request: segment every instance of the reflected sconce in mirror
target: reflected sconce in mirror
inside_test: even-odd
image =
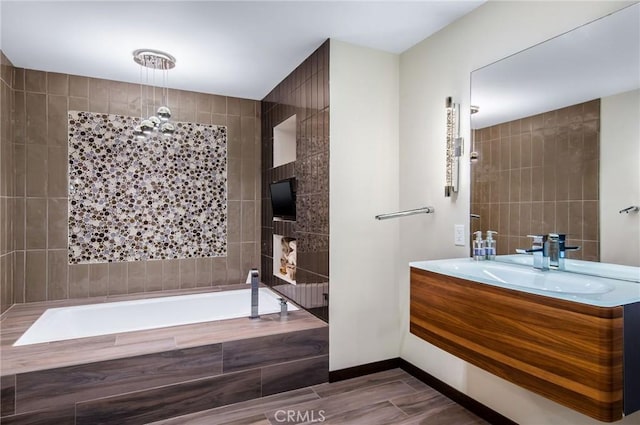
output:
[[[459,161],[463,151],[463,140],[459,135],[459,105],[453,102],[451,97],[446,97],[446,174],[445,197],[451,197],[452,194],[458,192],[459,180]]]
[[[479,153],[476,151],[475,147],[476,137],[475,130],[471,129],[471,143],[470,162],[473,164],[477,163],[479,157]],[[479,106],[470,105],[470,113],[471,115],[475,114],[479,112]]]

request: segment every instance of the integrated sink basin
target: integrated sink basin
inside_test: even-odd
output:
[[[570,273],[554,270],[542,271],[534,268],[528,264],[508,263],[492,261],[475,261],[470,258],[451,259],[411,262],[409,266],[427,271],[479,283],[571,301],[602,307],[608,307],[640,302],[640,283],[631,281],[614,279],[575,273]],[[522,255],[523,260],[531,260],[530,256]]]
[[[640,282],[640,267],[636,267],[616,264],[597,262],[569,259],[565,259],[565,268],[563,271],[614,279],[624,280],[632,282]],[[533,255],[528,255],[517,254],[513,255],[502,255],[496,257],[496,261],[531,266],[533,265]]]
[[[550,273],[522,267],[518,267],[490,262],[483,262],[467,261],[465,262],[458,262],[444,263],[440,265],[442,271],[448,271],[457,275],[464,275],[473,280],[478,278],[487,279],[503,284],[534,289],[542,291],[571,294],[601,294],[614,290],[614,285],[604,282],[594,281],[592,277],[577,275],[566,275],[558,273]]]

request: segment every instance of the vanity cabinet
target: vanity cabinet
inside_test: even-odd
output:
[[[612,422],[621,419],[623,415],[637,409],[637,376],[624,382],[624,371],[637,374],[637,361],[628,356],[640,356],[637,333],[624,357],[624,316],[638,316],[638,305],[605,307],[586,304],[485,284],[411,267],[410,280],[410,332],[428,342],[476,366],[570,408],[601,421]],[[626,328],[628,336],[633,332],[633,326]],[[623,407],[625,392],[628,399]]]

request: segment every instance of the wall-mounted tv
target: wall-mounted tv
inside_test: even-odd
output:
[[[269,187],[271,202],[273,213],[273,217],[282,219],[295,221],[296,217],[296,206],[295,183],[295,178],[291,178],[271,183]]]

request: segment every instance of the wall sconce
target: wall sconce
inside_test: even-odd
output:
[[[451,97],[446,97],[446,174],[445,197],[451,197],[452,193],[457,193],[459,184],[459,159],[463,152],[463,139],[459,135],[459,105],[453,102]]]

